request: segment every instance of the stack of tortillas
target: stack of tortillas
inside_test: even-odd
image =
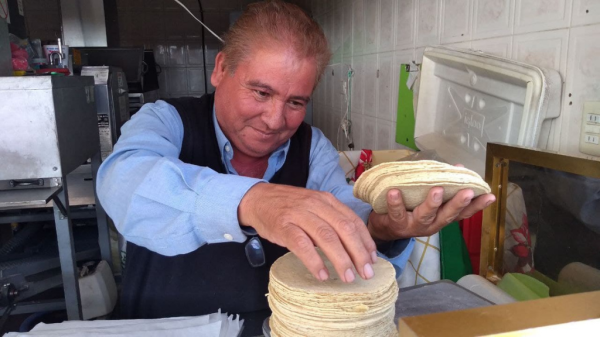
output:
[[[425,201],[430,189],[434,187],[444,187],[443,202],[450,200],[456,193],[463,189],[472,189],[476,197],[483,194],[490,193],[490,186],[476,173],[468,169],[454,166],[436,161],[419,161],[388,162],[377,165],[366,171],[357,180],[353,189],[354,196],[372,205],[374,211],[379,214],[387,214],[387,194],[390,189],[400,189],[405,208],[410,211]]]
[[[272,313],[269,323],[272,337],[311,336],[325,337],[332,336],[376,336],[380,337],[397,336],[397,330],[393,321],[395,312],[395,304],[398,294],[398,289],[393,266],[387,261],[379,258],[377,263],[373,264],[374,277],[369,280],[364,280],[359,276],[351,283],[343,283],[326,257],[320,253],[330,273],[330,278],[322,282],[316,279],[295,255],[288,253],[276,261],[271,267],[268,300]]]

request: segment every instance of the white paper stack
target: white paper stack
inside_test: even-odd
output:
[[[185,336],[206,337],[237,337],[241,335],[243,321],[237,316],[229,315],[219,312],[208,315],[193,317],[180,317],[157,319],[119,320],[73,321],[67,321],[55,324],[40,323],[27,333],[8,332],[4,337],[25,337],[58,336],[81,337],[87,336],[138,337],[181,337]]]

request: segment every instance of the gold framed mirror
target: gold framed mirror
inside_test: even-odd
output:
[[[497,284],[506,273],[527,274],[546,284],[550,290],[550,296],[600,290],[600,182],[600,161],[588,158],[569,156],[551,152],[497,143],[487,143],[485,179],[498,200],[483,212],[481,246],[480,275]]]

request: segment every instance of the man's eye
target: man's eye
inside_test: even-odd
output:
[[[300,108],[304,106],[305,105],[301,102],[297,101],[290,101],[290,105],[291,105],[296,108]]]
[[[255,89],[255,93],[260,97],[263,98],[267,98],[269,95],[269,93],[264,91],[256,90]]]

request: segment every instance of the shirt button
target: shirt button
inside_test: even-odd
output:
[[[232,241],[233,240],[233,236],[230,234],[224,234],[224,238],[229,241]]]
[[[228,152],[230,152],[231,149],[229,145],[226,145],[225,147],[225,151]]]

